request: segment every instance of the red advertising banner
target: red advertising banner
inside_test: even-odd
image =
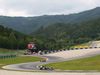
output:
[[[28,44],[28,49],[34,49],[32,48],[36,45],[34,44]]]

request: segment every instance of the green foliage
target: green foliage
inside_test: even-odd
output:
[[[59,49],[66,47],[72,46],[80,44],[85,43],[91,40],[100,40],[100,28],[99,30],[100,26],[100,18],[96,18],[98,19],[94,19],[90,21],[80,23],[76,24],[72,24],[60,23],[56,23],[45,28],[41,28],[41,27],[33,32],[31,33],[30,34],[30,35],[34,35],[34,37],[38,36],[42,38],[44,36],[41,36],[41,34],[45,36],[46,38],[49,37],[48,41],[49,39],[50,41],[44,45],[50,49],[51,48],[57,49],[54,47],[54,46],[58,44],[59,47],[60,45]],[[53,40],[50,40],[51,39]]]
[[[30,35],[26,35],[16,31],[12,30],[8,28],[7,29],[2,26],[0,26],[0,31],[1,29],[2,34],[0,34],[0,48],[13,49],[11,50],[16,49],[27,49],[29,41],[30,42],[35,42],[36,44],[37,49],[39,50],[52,49],[54,44],[56,44],[56,40],[55,39],[51,39],[43,37],[41,38],[40,36],[39,38],[33,37],[35,38],[28,36]],[[48,42],[50,44],[52,45],[49,47]],[[7,35],[4,34],[7,33]],[[48,44],[48,47],[45,46],[47,46]]]
[[[72,46],[80,44],[87,42],[91,40],[97,40],[95,39],[99,40],[100,38],[100,29],[99,31],[100,25],[99,25],[100,23],[100,18],[96,19],[90,21],[84,22],[77,24],[60,23],[56,23],[47,27],[43,28],[44,27],[41,27],[33,32],[29,34],[34,37],[31,37],[28,35],[23,34],[19,32],[12,30],[8,28],[4,28],[3,26],[0,26],[1,29],[0,29],[2,33],[1,32],[0,39],[0,46],[1,48],[16,49],[27,49],[27,46],[29,42],[35,42],[38,49],[45,50],[59,49],[70,48],[70,46]]]
[[[0,16],[0,24],[6,26],[4,27],[8,27],[21,32],[25,33],[29,33],[40,27],[46,27],[52,24],[54,24],[58,22],[73,23],[79,23],[80,22],[92,20],[92,19],[100,17],[100,7],[97,7],[97,8],[90,10],[75,14],[63,15],[47,15],[35,17],[14,17]],[[7,35],[6,32],[5,35]],[[56,37],[56,34],[55,35]]]
[[[70,48],[70,46],[72,46],[80,44],[87,42],[91,40],[100,40],[100,18],[95,19],[93,18],[100,17],[100,13],[98,13],[100,10],[100,8],[99,7],[92,10],[83,12],[77,14],[63,15],[48,16],[32,17],[12,17],[0,16],[0,23],[7,27],[12,27],[14,29],[18,30],[22,32],[27,33],[31,32],[30,35],[30,36],[8,28],[4,28],[3,26],[0,26],[0,46],[1,48],[16,49],[27,49],[27,44],[30,42],[35,42],[38,49],[46,50],[48,49],[50,50],[55,49]],[[37,28],[40,28],[34,31],[33,30]],[[87,20],[86,21],[88,22],[81,22],[83,21]],[[90,21],[87,21],[91,19],[94,19]],[[67,22],[69,23],[66,23]],[[74,23],[76,24],[73,24]],[[30,37],[31,36],[33,37]]]
[[[29,37],[30,39],[30,36],[25,34],[19,33],[21,32],[15,31],[13,30],[8,28],[4,28],[4,27],[0,25],[0,32],[1,30],[0,35],[0,48],[14,49],[24,49],[28,47],[24,45],[28,44],[29,43],[24,43],[24,41],[27,40],[25,39]]]

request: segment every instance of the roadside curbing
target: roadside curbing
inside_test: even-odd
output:
[[[42,57],[46,59],[46,61],[50,60],[48,59],[50,58]],[[40,65],[37,65],[39,66],[36,66],[38,69]]]

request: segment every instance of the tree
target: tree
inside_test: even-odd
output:
[[[18,42],[19,40],[18,44],[18,48],[21,49],[25,49],[26,47],[24,41],[24,39],[19,39]]]
[[[0,47],[3,47],[3,38],[0,34]]]
[[[16,37],[14,36],[14,32],[13,32],[12,33],[11,32],[9,37],[10,43],[10,48],[12,49],[16,49],[18,46]]]

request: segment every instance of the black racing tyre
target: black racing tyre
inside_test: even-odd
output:
[[[41,67],[40,70],[43,70]]]
[[[54,70],[52,67],[51,70]]]

